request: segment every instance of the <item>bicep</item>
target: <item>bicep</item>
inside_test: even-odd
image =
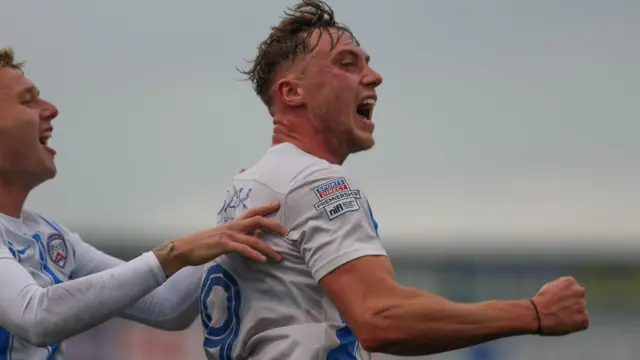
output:
[[[369,316],[373,315],[379,309],[384,306],[385,302],[392,298],[394,293],[397,293],[400,287],[396,282],[392,265],[386,256],[365,256],[349,262],[337,268],[321,279],[319,283],[322,289],[338,309],[340,313],[356,332],[358,328],[365,326]]]

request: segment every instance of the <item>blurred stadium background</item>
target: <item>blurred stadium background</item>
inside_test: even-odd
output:
[[[385,239],[400,282],[434,292],[458,301],[475,301],[499,298],[514,299],[530,297],[546,282],[559,276],[572,275],[587,287],[592,326],[587,332],[562,338],[525,337],[506,339],[475,347],[426,358],[438,360],[630,360],[640,358],[640,267],[637,260],[640,255],[640,238],[580,239],[581,248],[575,249],[575,239],[567,237],[535,237],[531,236],[490,238],[477,236],[464,237],[409,239],[389,237]],[[158,331],[123,320],[115,320],[77,337],[67,344],[68,360],[110,360],[114,359],[139,360],[203,360],[201,325],[197,321],[189,330],[178,332]],[[153,237],[131,238],[130,246],[122,245],[122,236],[115,242],[108,237],[94,235],[86,237],[88,241],[110,253],[126,259],[131,259],[149,248],[141,245],[157,242]],[[389,356],[376,355],[375,360],[395,359]]]
[[[365,187],[381,225],[383,241],[391,255],[399,281],[461,301],[531,297],[545,281],[571,274],[587,286],[592,325],[587,332],[563,338],[517,337],[430,358],[442,360],[640,360],[640,201],[640,152],[638,112],[640,85],[640,2],[625,0],[448,1],[330,0],[341,20],[349,24],[372,57],[374,66],[385,78],[375,116],[378,147],[347,164]],[[104,2],[62,1],[3,1],[0,6],[0,46],[11,45],[28,64],[27,74],[61,110],[53,140],[60,172],[57,180],[43,185],[31,199],[28,206],[79,232],[88,243],[128,260],[168,239],[165,229],[183,234],[211,225],[220,192],[239,168],[251,165],[269,144],[272,125],[263,106],[234,70],[254,55],[254,49],[291,0],[217,2],[208,0],[154,2],[115,0]],[[69,342],[67,360],[203,360],[200,324],[182,333],[159,332],[124,321],[112,321]]]

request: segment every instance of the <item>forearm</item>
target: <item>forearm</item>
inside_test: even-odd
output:
[[[387,307],[381,308],[370,316],[375,319],[377,334],[373,334],[375,351],[404,356],[434,354],[467,347],[500,338],[534,333],[538,326],[537,316],[531,304],[527,301],[491,301],[469,304],[455,303],[434,295],[423,293],[419,296],[414,291],[407,292],[406,300]]]
[[[202,277],[202,267],[188,267],[181,270],[172,276],[162,285],[128,308],[117,316],[152,327],[165,330],[179,330],[184,329],[191,325],[198,315],[198,299],[200,282]],[[79,278],[122,265],[124,261],[109,255],[97,249],[86,243],[80,243],[78,249],[80,262],[76,268],[75,277]]]
[[[0,260],[3,271],[10,271],[11,279],[3,276],[2,283],[3,292],[0,296],[0,326],[37,346],[44,346],[58,342],[85,331],[119,314],[163,283],[164,276],[156,258],[152,253],[147,253],[129,262],[108,270],[64,283],[43,288],[36,284],[26,270],[18,263],[6,260]]]
[[[191,325],[196,319],[199,313],[198,301],[199,299],[199,289],[202,277],[202,266],[196,267],[188,267],[181,270],[174,275],[161,286],[127,309],[121,316],[122,317],[155,328],[172,331],[185,329]]]

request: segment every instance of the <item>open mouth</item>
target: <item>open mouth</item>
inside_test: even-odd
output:
[[[50,130],[46,130],[40,134],[39,140],[40,144],[49,152],[53,154],[55,154],[55,150],[50,147],[49,147],[48,143],[51,137],[52,131]]]
[[[373,109],[376,103],[376,100],[372,98],[367,98],[360,102],[356,109],[356,114],[357,112],[358,116],[364,120],[371,122],[373,111]]]

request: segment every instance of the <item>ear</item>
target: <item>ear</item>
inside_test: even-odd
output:
[[[305,103],[304,96],[304,91],[301,85],[302,85],[300,81],[292,77],[284,77],[278,81],[275,88],[278,97],[286,104],[290,106],[297,107],[301,106]]]

